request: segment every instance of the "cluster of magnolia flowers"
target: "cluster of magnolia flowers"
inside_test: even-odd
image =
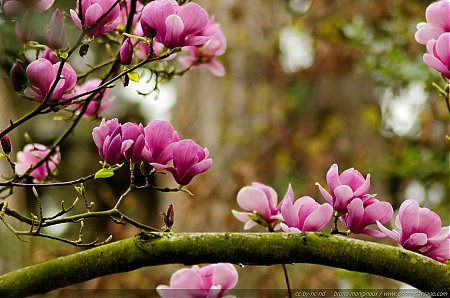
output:
[[[116,119],[107,120],[103,119],[100,125],[93,129],[92,135],[101,157],[106,164],[113,166],[120,162],[122,157],[126,160],[135,163],[139,162],[143,157],[153,168],[170,172],[177,183],[181,185],[188,185],[195,176],[208,170],[212,165],[212,160],[208,157],[209,153],[207,148],[203,148],[190,139],[180,139],[178,134],[169,122],[162,120],[153,120],[145,127],[141,124],[129,122],[122,124]]]
[[[214,75],[221,76],[225,75],[225,68],[215,57],[225,54],[226,40],[218,23],[201,6],[192,2],[181,6],[174,0],[156,0],[144,5],[137,0],[135,14],[131,18],[133,34],[127,34],[119,50],[120,62],[124,65],[144,61],[173,49],[180,49],[181,53],[169,55],[165,60],[173,60],[176,56],[178,62],[187,69],[194,69],[205,65]],[[64,61],[60,75],[58,73],[62,57],[66,54],[68,45],[65,34],[65,15],[56,8],[47,24],[44,38],[47,44],[32,47],[38,50],[38,58],[33,61],[16,60],[10,71],[10,82],[15,91],[22,92],[24,96],[36,101],[66,101],[70,104],[72,99],[78,99],[69,108],[81,110],[80,102],[102,82],[97,79],[89,80],[82,85],[77,86],[77,73],[68,61]],[[128,21],[131,4],[130,0],[122,1],[118,4],[113,0],[78,0],[74,9],[70,9],[70,16],[75,26],[83,31],[93,39],[115,30],[121,34]],[[40,35],[26,25],[25,19],[31,13],[41,13],[52,8],[54,0],[29,1],[3,0],[1,4],[4,13],[15,19],[16,25],[16,35],[19,41],[26,43],[32,42],[33,35]],[[111,104],[113,100],[102,100],[108,95],[106,91],[89,102],[85,115],[89,116],[96,115]],[[59,81],[48,96],[51,87],[56,80]],[[120,34],[116,36],[122,38]]]
[[[352,168],[344,171],[339,175],[338,166],[334,163],[325,175],[329,191],[316,182],[320,192],[327,202],[322,205],[309,196],[303,196],[296,200],[290,185],[282,201],[277,205],[277,194],[273,188],[259,183],[254,183],[250,186],[243,187],[237,194],[237,204],[247,212],[232,210],[233,215],[239,220],[245,223],[244,229],[249,229],[259,224],[265,226],[271,231],[281,230],[288,233],[309,232],[319,231],[327,225],[331,219],[340,220],[346,227],[348,231],[338,234],[364,234],[379,238],[387,236],[394,240],[406,249],[422,254],[440,262],[450,259],[450,226],[443,227],[442,222],[438,215],[427,208],[422,208],[413,200],[407,200],[402,203],[395,221],[396,229],[390,230],[384,226],[393,217],[393,209],[390,203],[380,201],[372,194],[368,193],[370,186],[370,174],[365,179],[359,171]],[[339,232],[334,229],[332,233]]]
[[[414,38],[420,43],[426,45],[427,52],[423,57],[423,61],[429,66],[436,70],[449,80],[450,78],[450,0],[443,0],[432,3],[426,8],[426,18],[427,22],[419,23],[417,26],[417,31]]]

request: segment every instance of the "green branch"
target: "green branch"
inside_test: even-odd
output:
[[[133,238],[119,241],[22,269],[0,276],[0,293],[2,297],[10,296],[39,294],[106,275],[134,270],[142,267],[176,263],[189,265],[203,263],[229,262],[234,264],[265,265],[296,263],[313,263],[379,275],[407,283],[423,291],[450,291],[450,266],[435,261],[429,258],[405,250],[401,248],[363,241],[322,233],[302,233],[296,234],[274,233],[153,233],[143,232]]]

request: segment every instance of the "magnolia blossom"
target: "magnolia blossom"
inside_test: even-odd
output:
[[[423,61],[429,66],[433,68],[439,72],[447,78],[450,79],[450,33],[444,33],[436,40],[429,40],[427,43],[427,52],[423,57]]]
[[[61,61],[59,57],[57,57],[53,49],[49,48],[46,48],[40,55],[39,57],[48,60],[53,64],[55,64]]]
[[[362,176],[360,172],[352,168],[345,170],[339,176],[337,164],[333,164],[328,171],[326,175],[326,180],[331,193],[331,194],[327,191],[318,183],[316,183],[323,197],[333,206],[334,210],[342,214],[347,213],[347,206],[354,198],[360,198],[368,192],[370,185],[370,174],[367,175],[366,179]]]
[[[449,241],[450,227],[442,227],[442,222],[437,214],[427,208],[421,208],[415,200],[405,200],[402,204],[395,220],[395,225],[397,230],[390,230],[385,227],[378,220],[376,222],[379,228],[385,235],[399,243],[403,248],[414,251],[434,259],[441,263],[450,258],[450,250]]]
[[[143,149],[145,145],[144,132],[144,128],[142,124],[137,124],[130,122],[121,125],[122,129],[122,141],[131,141],[132,143],[127,150],[124,151],[123,154],[126,160],[130,160],[136,163],[140,160]]]
[[[64,24],[64,20],[59,10],[60,9],[56,9],[53,14],[47,29],[46,35],[46,39],[49,46],[54,49],[59,49],[63,47],[64,45],[65,35]]]
[[[113,9],[104,17],[98,22],[99,19],[111,9],[115,2],[115,0],[81,0],[81,4],[79,4],[80,0],[77,0],[76,7],[76,11],[70,10],[71,17],[76,26],[80,29],[86,28],[93,27],[89,29],[88,34],[91,36],[96,37],[107,33],[115,29],[118,25],[120,21],[119,15],[120,9],[119,5],[115,5]],[[81,21],[79,16],[80,12],[79,9],[80,5],[81,5],[82,10],[81,14],[83,22]],[[94,26],[92,26],[97,22],[99,23]]]
[[[281,213],[285,223],[280,223],[281,229],[285,232],[295,233],[302,232],[311,232],[318,231],[324,227],[330,220],[333,213],[333,209],[331,205],[327,203],[321,204],[317,203],[314,199],[308,196],[304,196],[293,202],[290,200],[285,200],[281,207]]]
[[[140,22],[145,36],[153,38],[157,41],[162,43],[167,48],[171,48],[195,45],[205,44],[206,38],[199,34],[205,27],[208,22],[208,15],[206,11],[197,4],[191,2],[184,6],[180,6],[175,0],[157,0],[149,3],[144,8]]]
[[[109,120],[103,119],[99,126],[94,128],[92,133],[94,141],[99,151],[99,154],[106,163],[110,165],[114,165],[119,163],[122,154],[132,146],[133,141],[129,140],[122,140],[122,129],[120,124],[116,118]]]
[[[145,147],[142,153],[143,157],[150,163],[167,164],[172,158],[171,154],[163,153],[170,144],[180,140],[178,134],[174,129],[172,125],[168,122],[163,120],[153,120],[144,128],[145,140]]]
[[[228,263],[218,263],[200,267],[196,265],[190,268],[186,268],[176,271],[171,277],[169,286],[163,285],[157,286],[156,290],[161,297],[188,297],[205,298],[226,297],[230,298],[236,296],[223,296],[225,291],[234,288],[238,280],[238,274],[234,266]]]
[[[417,31],[415,34],[415,38],[419,43],[423,44],[427,44],[431,40],[436,40],[441,35],[446,32],[450,32],[450,0],[442,0],[440,1],[434,2],[427,7],[426,12],[426,23],[419,23],[417,26]]]
[[[369,195],[367,196],[363,196],[363,199],[357,198],[351,201],[348,205],[348,214],[342,215],[340,219],[344,222],[347,227],[352,233],[359,234],[366,234],[374,237],[381,238],[385,236],[384,233],[371,229],[366,228],[370,225],[375,224],[377,221],[383,224],[391,220],[393,213],[393,209],[391,204],[387,202],[382,202]]]
[[[30,86],[27,87],[24,92],[25,96],[29,97],[37,101],[41,102],[46,96],[54,82],[58,78],[56,78],[61,61],[53,65],[48,59],[40,58],[28,65],[26,72],[28,78],[30,82]],[[49,98],[50,101],[60,99],[66,99],[68,96],[63,94],[73,89],[77,81],[77,75],[71,66],[66,62],[63,67],[61,75],[57,84]]]
[[[285,201],[294,202],[294,194],[291,185],[288,186],[288,189],[282,201],[277,205],[278,198],[275,190],[271,187],[260,183],[255,182],[250,186],[246,186],[240,189],[237,195],[237,204],[243,209],[250,212],[244,212],[232,210],[232,214],[240,221],[245,223],[244,229],[247,230],[259,224],[268,225],[275,230],[280,229],[279,222],[283,219],[280,212],[282,204]],[[262,220],[266,223],[260,221]]]
[[[87,118],[88,117],[92,117],[96,116],[114,103],[115,97],[109,97],[109,89],[105,88],[102,92],[98,93],[89,103],[83,116],[83,117]],[[83,85],[74,87],[74,96],[80,94],[93,90],[99,86],[102,80],[99,79],[93,79],[86,81]],[[75,103],[70,106],[76,110],[81,111],[84,106],[78,103]],[[87,95],[80,98],[81,99],[85,99],[89,96]]]
[[[15,170],[18,175],[23,175],[29,171],[33,166],[37,164],[51,152],[45,145],[34,143],[36,144],[27,144],[22,151],[17,152],[17,160],[15,164]],[[52,154],[47,161],[42,164],[28,174],[29,176],[33,177],[35,182],[44,181],[50,173],[54,173],[56,169],[56,165],[60,162],[60,156],[59,151],[58,153]]]
[[[216,57],[224,54],[227,45],[225,37],[220,28],[220,25],[214,21],[212,17],[208,22],[207,26],[202,31],[200,35],[208,37],[208,40],[201,46],[189,46],[182,49],[190,52],[190,56],[180,58],[179,60],[182,65],[194,69],[198,67],[205,66],[209,69],[212,74],[221,77],[226,73],[224,67],[216,58]]]
[[[55,0],[2,0],[1,2],[3,13],[11,15],[18,14],[24,12],[30,8],[39,12],[47,11],[53,4]]]
[[[172,159],[172,165],[168,165],[156,163],[150,163],[155,169],[169,171],[172,175],[177,183],[181,185],[187,185],[195,176],[208,170],[212,165],[212,160],[208,158],[209,152],[207,148],[203,148],[190,139],[186,139],[169,144],[158,158],[164,161],[165,160]]]

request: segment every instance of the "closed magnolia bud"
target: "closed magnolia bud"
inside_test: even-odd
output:
[[[9,137],[7,136],[9,135],[3,135],[5,136],[1,137],[0,142],[2,148],[5,154],[9,154],[11,151],[11,142]]]
[[[18,92],[22,90],[23,85],[26,81],[26,75],[23,67],[21,62],[17,60],[13,65],[10,70],[9,77],[10,83],[14,91]]]
[[[61,49],[64,45],[65,36],[64,25],[64,20],[59,10],[57,9],[56,9],[53,14],[47,29],[46,39],[48,43],[49,46],[53,49]]]
[[[168,208],[166,213],[162,212],[161,215],[163,215],[165,225],[165,229],[170,231],[170,230],[174,223],[174,209],[172,204],[170,204]]]
[[[122,65],[127,65],[131,64],[133,53],[133,46],[131,42],[130,38],[127,38],[122,45],[120,49],[120,61]]]

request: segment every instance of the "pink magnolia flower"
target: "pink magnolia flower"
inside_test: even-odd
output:
[[[427,52],[423,57],[423,61],[429,66],[433,68],[439,72],[446,77],[450,79],[450,33],[444,33],[436,40],[431,40],[427,42]]]
[[[42,159],[46,157],[51,151],[44,145],[34,143],[36,144],[27,144],[22,151],[17,152],[17,160],[15,166],[15,170],[18,175],[23,175],[31,168],[35,165]],[[32,177],[33,177],[35,182],[44,181],[50,173],[54,173],[57,165],[60,161],[60,154],[59,152],[50,156],[48,160],[29,173],[27,174]]]
[[[47,29],[46,38],[48,45],[53,49],[61,49],[64,45],[65,35],[64,24],[64,20],[59,10],[60,9],[56,9],[53,14]]]
[[[376,222],[379,228],[385,235],[399,243],[404,248],[422,254],[438,261],[443,262],[450,258],[449,240],[450,227],[442,227],[442,222],[437,214],[427,208],[421,208],[415,200],[405,200],[402,204],[395,220],[395,225],[397,230],[390,230],[385,227],[378,220]]]
[[[116,118],[109,120],[103,119],[99,126],[94,128],[92,133],[94,141],[99,151],[99,154],[106,163],[110,165],[114,165],[119,163],[122,154],[132,146],[133,141],[129,140],[122,140],[122,129],[120,124]]]
[[[93,26],[104,14],[108,12],[115,2],[114,0],[81,0],[81,4],[82,10],[81,14],[83,22],[81,22],[79,9],[80,5],[79,0],[77,0],[76,7],[76,11],[70,10],[71,17],[76,26],[80,29],[87,28]],[[119,15],[120,11],[119,5],[115,5],[114,8],[93,27],[88,31],[88,35],[95,37],[105,34],[115,29],[118,25],[120,21]]]
[[[153,120],[144,128],[145,140],[145,146],[142,153],[143,157],[150,163],[167,164],[172,158],[171,154],[163,153],[168,146],[172,143],[180,140],[178,134],[174,129],[172,125],[168,122],[163,120]]]
[[[385,237],[384,233],[372,229],[368,229],[367,226],[374,224],[378,221],[383,224],[391,220],[393,213],[393,209],[391,204],[387,202],[382,202],[369,195],[367,196],[363,196],[363,199],[357,198],[351,201],[348,205],[348,214],[341,216],[341,219],[352,233],[359,234],[365,234],[379,238]]]
[[[218,263],[200,267],[195,265],[190,268],[186,268],[176,271],[172,276],[170,280],[170,286],[162,285],[157,286],[156,290],[161,297],[186,297],[205,298],[226,297],[230,298],[235,296],[223,296],[225,291],[234,288],[238,280],[238,274],[234,266],[228,263]]]
[[[208,40],[201,46],[189,46],[182,49],[190,52],[190,56],[180,58],[179,60],[182,65],[186,67],[190,67],[193,69],[204,66],[208,67],[211,73],[220,77],[225,75],[225,71],[224,66],[215,58],[218,56],[223,55],[226,49],[226,39],[220,28],[220,25],[214,21],[212,17],[208,22],[207,26],[202,31],[200,35],[208,37]]]
[[[53,4],[55,0],[2,0],[1,3],[3,12],[6,14],[13,15],[17,14],[22,13],[31,8],[39,12],[47,11]]]
[[[443,0],[434,2],[427,7],[426,12],[426,23],[419,23],[417,26],[417,31],[415,34],[415,38],[419,43],[423,44],[427,44],[428,41],[433,39],[437,40],[439,36],[446,32],[450,32],[450,0]]]
[[[331,193],[331,194],[327,191],[318,183],[316,183],[323,197],[333,206],[334,210],[342,214],[347,213],[347,206],[354,198],[360,198],[368,192],[370,185],[370,174],[367,175],[366,179],[362,176],[360,172],[352,168],[345,170],[339,176],[337,164],[333,164],[328,171],[326,176],[326,180]]]
[[[190,139],[186,139],[169,144],[158,158],[164,161],[165,160],[172,159],[173,166],[156,163],[150,163],[155,169],[169,171],[172,175],[177,183],[181,185],[188,185],[195,176],[208,170],[212,165],[212,160],[208,157],[209,153],[207,148],[203,148]]]
[[[308,196],[304,196],[293,202],[289,200],[284,201],[281,207],[281,213],[285,222],[280,224],[282,230],[289,233],[310,232],[318,231],[324,227],[330,220],[333,213],[333,209],[331,205],[327,203],[321,204],[317,203],[314,199]]]
[[[49,91],[55,80],[60,66],[60,62],[53,64],[48,60],[43,58],[39,58],[27,66],[26,73],[30,82],[30,86],[27,87],[24,92],[25,96],[29,97],[39,102],[43,100]],[[50,96],[49,100],[66,99],[68,96],[63,94],[73,89],[77,81],[77,75],[71,66],[66,62],[63,67],[59,81]]]
[[[167,48],[172,48],[186,46],[203,44],[207,39],[199,34],[205,27],[208,22],[208,15],[206,11],[197,4],[191,2],[181,8],[175,0],[157,0],[151,2],[145,6],[142,13],[141,22],[142,29],[146,37],[154,37],[156,41],[160,42]]]
[[[281,215],[281,206],[284,201],[294,202],[294,194],[291,185],[288,186],[288,189],[282,201],[277,205],[278,198],[275,190],[271,187],[260,183],[255,182],[250,186],[246,186],[240,189],[237,195],[237,204],[243,209],[250,212],[244,212],[232,210],[232,214],[240,221],[245,223],[244,229],[247,230],[259,224],[265,225],[274,230],[280,229],[279,222],[283,219]]]
[[[127,150],[124,151],[123,154],[126,160],[131,160],[136,163],[140,160],[145,143],[144,132],[144,128],[142,124],[137,124],[130,122],[121,125],[122,129],[122,141],[131,141],[132,143]]]
[[[109,97],[109,89],[105,88],[103,92],[99,93],[90,101],[83,117],[85,118],[90,117],[95,117],[107,108],[113,104],[115,97]],[[93,90],[99,86],[101,82],[101,79],[93,79],[86,81],[82,86],[75,86],[73,95],[81,94]],[[76,110],[81,111],[83,107],[80,103],[75,103],[70,106]],[[85,99],[89,96],[87,95],[80,98],[81,99]]]

